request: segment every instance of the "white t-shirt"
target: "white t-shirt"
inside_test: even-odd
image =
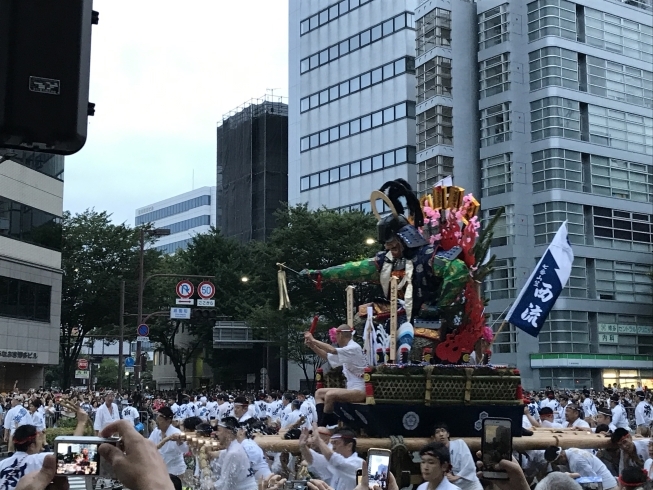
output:
[[[5,490],[14,489],[17,485],[19,480],[24,476],[33,472],[38,471],[42,468],[44,459],[49,453],[42,453],[31,455],[17,450],[12,456],[0,461],[0,489]]]
[[[362,349],[356,342],[350,340],[346,346],[336,348],[336,354],[327,354],[329,364],[333,367],[343,366],[343,373],[347,380],[346,387],[349,390],[354,390],[365,391],[365,384],[363,379],[364,371],[368,364]]]
[[[477,469],[471,452],[466,443],[461,439],[449,441],[449,449],[452,468],[452,474],[462,477],[452,484],[463,490],[484,490],[476,474]]]
[[[441,482],[436,488],[435,490],[458,490],[458,487],[453,484],[447,480],[446,475]],[[428,490],[428,488],[429,482],[425,482],[423,483],[417,487],[417,490]]]
[[[5,429],[9,428],[12,437],[16,429],[22,425],[31,424],[31,417],[27,409],[21,405],[17,405],[8,411],[4,423]]]
[[[44,432],[46,427],[44,418],[42,414],[41,414],[37,411],[34,412],[34,413],[30,415],[31,421],[27,423],[35,426],[38,432]]]
[[[625,410],[623,406],[617,403],[614,408],[611,409],[612,413],[612,423],[618,428],[624,428],[630,430]]]
[[[640,401],[635,409],[635,415],[636,425],[649,425],[653,420],[653,408],[650,404],[645,401]]]
[[[222,402],[224,403],[220,404],[217,410],[217,416],[219,421],[222,421],[225,417],[232,416],[233,416],[233,404],[229,402]]]
[[[301,415],[301,414],[300,410],[293,410],[288,414],[284,414],[284,416],[281,423],[281,429],[285,429],[296,423],[300,419]]]
[[[544,428],[564,428],[562,424],[555,422],[551,422],[547,420],[541,420],[540,425]]]
[[[139,419],[139,412],[132,406],[125,406],[122,411],[122,413],[123,419],[127,420],[134,424],[136,419]]]
[[[120,420],[120,416],[118,408],[116,404],[112,402],[112,410],[110,413],[106,403],[104,403],[98,407],[95,417],[94,426],[95,431],[101,431],[105,427],[111,423]]]
[[[585,450],[575,448],[571,448],[565,450],[569,463],[570,472],[579,474],[583,477],[601,477],[604,489],[611,489],[617,486],[617,482],[613,476],[602,461],[591,453]]]
[[[247,455],[250,461],[250,467],[255,473],[255,477],[258,482],[271,474],[270,468],[265,458],[263,451],[256,443],[256,442],[250,439],[245,439],[241,444]]]
[[[595,405],[592,399],[588,397],[587,397],[583,400],[582,404],[585,416],[586,417],[592,417],[596,415],[597,414],[597,410]]]
[[[254,471],[250,463],[248,456],[241,444],[234,440],[226,450],[220,452],[218,459],[211,462],[211,466],[217,477],[214,488],[222,490],[257,490],[257,484]]]
[[[159,450],[159,451],[163,458],[169,473],[177,476],[182,474],[185,472],[187,467],[184,461],[183,454],[189,451],[187,443],[179,444],[175,441],[167,441]],[[161,430],[157,428],[150,435],[149,440],[153,442],[157,445],[165,438],[177,433],[181,433],[180,430],[170,425],[164,435]]]
[[[590,429],[590,425],[584,420],[579,418],[573,422],[570,427],[568,421],[563,424],[565,428],[577,427],[578,428],[585,428]]]

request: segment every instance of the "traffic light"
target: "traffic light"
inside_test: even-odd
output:
[[[41,0],[0,0],[0,147],[68,155],[78,152],[86,142],[88,116],[94,114],[94,104],[88,103],[92,24],[98,24],[98,13],[92,10],[92,0],[67,0],[63,1]]]
[[[198,320],[213,320],[217,318],[217,312],[215,309],[207,308],[197,308],[193,310],[192,316],[193,314],[193,319]]]

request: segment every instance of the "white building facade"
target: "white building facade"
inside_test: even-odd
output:
[[[169,236],[158,237],[155,248],[166,254],[171,254],[180,249],[185,249],[192,240],[195,235],[208,232],[212,226],[216,227],[216,186],[205,186],[137,209],[135,213],[135,225],[138,226],[145,223],[153,223],[155,228],[164,228],[172,230]]]
[[[59,364],[59,351],[62,277],[62,249],[61,220],[63,213],[63,180],[64,158],[60,156],[18,151],[0,152],[0,391],[9,391],[16,381],[21,391],[44,385],[44,366]]]
[[[289,0],[289,127],[288,198],[291,205],[306,203],[313,209],[323,206],[334,209],[370,210],[369,194],[389,180],[403,177],[414,187],[416,183],[415,152],[415,90],[414,59],[415,53],[414,0],[315,0],[309,1]]]

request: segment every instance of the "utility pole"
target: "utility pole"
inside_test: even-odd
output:
[[[120,330],[119,339],[119,368],[118,387],[118,391],[122,391],[122,385],[124,373],[124,355],[123,351],[124,337],[125,294],[125,282],[123,279],[121,282],[120,305],[120,309],[119,326]]]
[[[143,312],[143,300],[144,278],[144,250],[145,230],[140,227],[139,242],[139,278],[138,295],[137,318],[137,325],[140,326],[142,322]],[[141,342],[137,340],[135,364],[134,367],[134,373],[135,385],[138,389],[140,385],[141,359]]]

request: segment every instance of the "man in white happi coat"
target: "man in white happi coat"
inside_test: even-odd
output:
[[[219,457],[211,462],[211,467],[214,473],[217,477],[214,487],[217,490],[257,490],[257,483],[255,477],[255,472],[252,467],[247,454],[242,446],[237,439],[237,432],[239,428],[238,420],[234,417],[227,417],[219,422],[217,434],[221,447],[226,448],[225,450],[221,451]]]
[[[476,474],[477,470],[470,450],[466,443],[461,439],[451,441],[448,425],[444,423],[437,423],[434,427],[432,439],[436,442],[444,444],[449,450],[452,469],[446,476],[449,481],[459,488],[465,490],[484,490]]]

